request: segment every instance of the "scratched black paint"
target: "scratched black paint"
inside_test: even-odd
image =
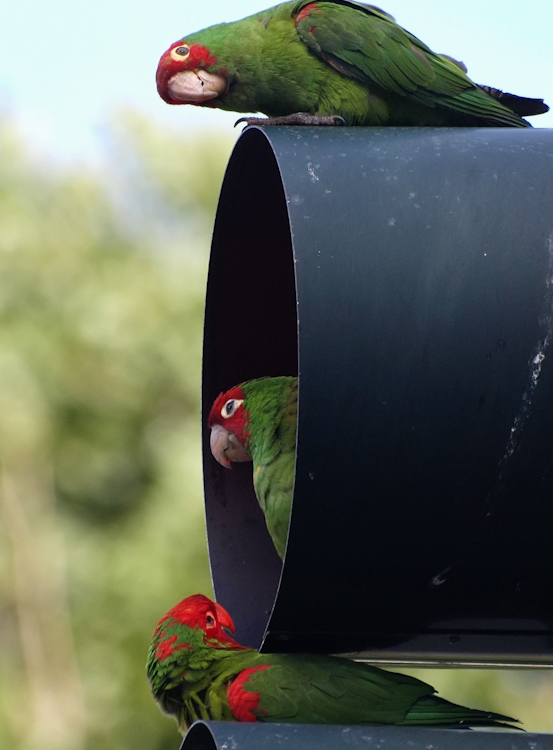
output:
[[[389,128],[248,128],[236,144],[222,188],[213,239],[206,307],[203,396],[205,416],[217,393],[243,380],[262,375],[299,374],[300,386],[296,480],[289,543],[283,569],[273,550],[251,487],[251,466],[226,471],[211,458],[204,428],[206,510],[212,572],[218,600],[236,617],[240,639],[267,650],[357,652],[373,658],[530,661],[553,661],[553,545],[553,425],[552,336],[553,130]]]
[[[199,721],[192,726],[182,743],[180,750],[249,750],[278,750],[306,750],[360,748],[364,750],[381,750],[382,746],[394,750],[427,750],[434,747],[443,750],[547,750],[553,749],[553,735],[509,731],[493,732],[463,731],[418,727],[374,726],[369,727],[289,724],[214,722]]]

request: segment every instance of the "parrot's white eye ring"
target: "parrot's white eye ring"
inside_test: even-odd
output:
[[[216,622],[214,617],[211,612],[207,612],[206,617],[206,626],[207,628],[211,628],[215,627]]]
[[[221,410],[221,416],[226,419],[229,418],[235,414],[239,406],[243,403],[243,399],[229,399],[224,405]]]
[[[172,49],[170,55],[172,59],[178,62],[181,62],[189,57],[190,53],[190,48],[187,44],[182,44]]]

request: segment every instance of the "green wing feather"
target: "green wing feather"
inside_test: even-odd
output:
[[[291,511],[294,478],[295,458],[294,452],[281,452],[270,464],[254,466],[254,488],[260,505],[265,515],[267,527],[277,552],[282,560],[284,556]]]
[[[275,721],[348,724],[353,723],[397,723],[403,721],[414,702],[419,698],[433,692],[432,688],[417,680],[406,676],[382,671],[367,665],[335,657],[308,655],[271,655],[271,669],[254,673],[246,685],[247,690],[262,694],[256,714],[259,721]]]
[[[252,664],[271,664],[270,669],[254,672],[244,686],[247,691],[260,694],[258,706],[253,712],[259,721],[301,723],[431,725],[452,727],[466,725],[501,726],[514,720],[502,715],[459,706],[434,696],[435,690],[425,683],[407,675],[385,671],[369,665],[337,657],[294,654],[272,654],[252,658]]]
[[[380,91],[373,92],[379,96],[393,95],[404,98],[406,105],[410,102],[433,108],[437,106],[466,115],[488,119],[499,124],[523,127],[528,126],[522,119],[471,81],[460,67],[447,57],[433,53],[423,42],[396,24],[393,19],[374,7],[346,0],[305,0],[296,5],[293,10],[298,34],[309,49],[341,73],[369,86],[376,85]]]
[[[298,382],[296,377],[279,377],[258,379],[242,385],[246,396],[245,406],[250,414],[249,428],[250,432],[248,447],[253,460],[253,474],[254,488],[260,505],[265,515],[267,527],[279,556],[284,558],[292,502],[295,460]]]

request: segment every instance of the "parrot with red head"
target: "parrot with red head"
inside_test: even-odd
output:
[[[219,395],[212,406],[207,425],[211,429],[210,444],[213,455],[220,464],[228,468],[232,462],[252,461],[254,490],[261,508],[264,512],[267,528],[279,556],[282,560],[285,552],[291,508],[294,478],[297,415],[298,381],[296,377],[281,376],[255,379],[241,384]]]
[[[175,718],[182,734],[196,720],[337,724],[393,724],[407,726],[465,727],[469,726],[510,727],[516,720],[496,713],[463,707],[437,697],[432,687],[410,676],[387,671],[342,657],[308,654],[260,654],[254,649],[241,646],[226,631],[235,632],[232,620],[222,606],[200,594],[183,600],[163,617],[155,629],[147,661],[147,674],[154,698],[162,710]]]
[[[475,83],[467,76],[465,66],[447,55],[436,54],[420,40],[397,24],[393,17],[376,7],[351,0],[295,0],[283,3],[233,23],[219,24],[189,35],[173,44],[160,58],[156,78],[158,93],[169,104],[190,104],[244,113],[263,112],[269,119],[244,118],[249,124],[313,124],[451,126],[530,127],[524,117],[547,112],[548,108],[541,99],[521,97]]]

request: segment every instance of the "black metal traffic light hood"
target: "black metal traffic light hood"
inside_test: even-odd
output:
[[[491,732],[441,729],[418,727],[317,725],[221,722],[209,722],[197,721],[190,729],[181,745],[180,750],[255,750],[319,750],[326,747],[335,750],[349,750],[357,748],[364,750],[412,750],[503,750],[551,750],[553,746],[553,735],[509,731]]]
[[[553,130],[393,128],[287,128],[248,128],[238,140],[226,171],[215,224],[206,304],[203,383],[206,511],[212,573],[217,598],[236,620],[238,641],[269,651],[313,651],[356,654],[379,661],[463,663],[553,663],[553,209]],[[252,489],[251,465],[237,465],[228,472],[212,459],[205,419],[217,393],[252,377],[298,373],[300,381],[296,476],[291,527],[284,566],[275,554]]]

